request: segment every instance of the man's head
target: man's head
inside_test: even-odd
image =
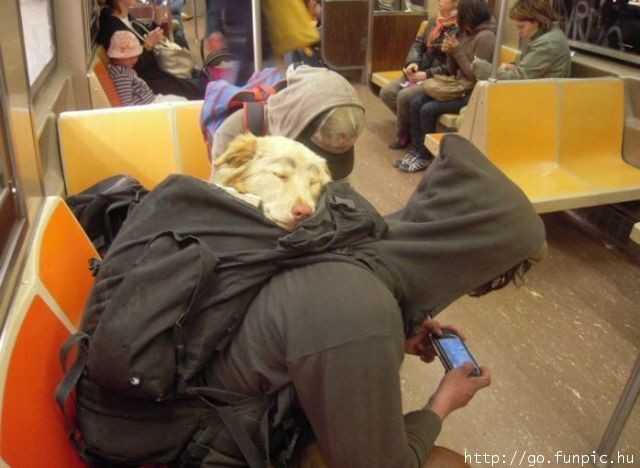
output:
[[[287,87],[269,99],[266,108],[266,117],[270,134],[285,136],[295,139],[325,158],[334,179],[340,179],[349,175],[353,168],[354,158],[353,146],[364,125],[364,108],[354,88],[342,76],[328,69],[302,66],[290,72],[287,78]]]

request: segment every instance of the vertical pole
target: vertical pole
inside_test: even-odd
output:
[[[629,377],[619,401],[596,451],[599,456],[598,461],[605,455],[607,460],[611,460],[613,451],[623,430],[633,408],[640,394],[640,356],[639,356]],[[608,463],[594,463],[595,466],[608,466]]]
[[[260,0],[252,0],[252,11],[253,33],[254,64],[254,71],[259,71],[262,67],[262,48],[261,13]]]
[[[504,24],[506,20],[507,4],[509,0],[501,0],[500,3],[499,19],[498,23],[496,40],[493,53],[491,74],[489,80],[492,81],[496,81],[497,71],[499,65],[500,57],[501,46],[504,33]]]
[[[197,0],[193,0],[193,12],[194,20],[195,32],[195,36],[196,42],[197,42],[199,46],[200,40],[198,24],[198,17]],[[205,20],[206,22],[206,17]]]

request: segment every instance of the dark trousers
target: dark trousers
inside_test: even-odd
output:
[[[426,134],[432,133],[436,133],[436,124],[440,115],[447,113],[456,113],[468,103],[469,96],[449,101],[438,101],[424,94],[412,99],[410,106],[410,141],[412,149],[418,152],[424,157],[429,156],[429,152],[424,145],[424,138]]]

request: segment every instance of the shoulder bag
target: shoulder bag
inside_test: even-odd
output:
[[[189,50],[184,48],[172,41],[166,39],[154,46],[153,53],[161,70],[178,78],[184,79],[188,79],[192,78],[192,71],[195,66],[195,63]],[[149,34],[149,30],[139,22],[134,23],[143,30],[145,34]],[[144,38],[140,36],[137,31],[134,31],[139,38],[144,42]]]
[[[460,98],[466,96],[473,88],[474,84],[465,78],[456,78],[455,76],[441,75],[437,74],[423,82],[423,84],[425,93],[434,99],[440,101],[448,101]]]

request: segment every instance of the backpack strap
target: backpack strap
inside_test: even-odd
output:
[[[266,133],[266,127],[264,117],[264,101],[256,101],[254,102],[243,102],[243,132],[245,133],[249,132],[256,136],[264,136]]]
[[[85,460],[89,459],[83,447],[82,438],[78,430],[77,425],[71,415],[67,410],[67,403],[71,395],[83,373],[87,362],[87,358],[86,345],[89,340],[89,336],[82,331],[78,331],[69,338],[62,347],[60,353],[60,360],[65,374],[63,378],[56,388],[55,393],[55,399],[65,419],[68,438],[80,456]],[[67,371],[67,364],[69,353],[76,347],[78,348],[77,353],[77,357],[75,361]]]

